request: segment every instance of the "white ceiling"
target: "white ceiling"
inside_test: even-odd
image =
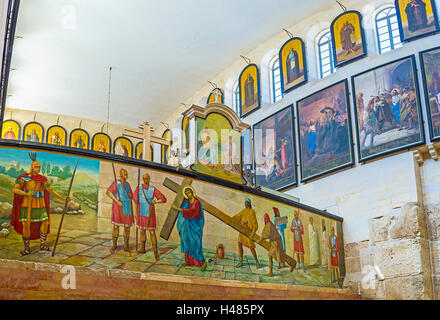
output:
[[[149,121],[155,126],[217,74],[262,42],[279,33],[281,29],[333,4],[334,0],[153,0],[21,0],[16,36],[22,37],[15,41],[14,51],[10,76],[7,107],[43,111],[106,121],[109,65],[113,67],[112,81],[110,122],[135,127],[143,121]],[[76,16],[76,25],[72,20]],[[73,8],[75,15],[71,15]]]

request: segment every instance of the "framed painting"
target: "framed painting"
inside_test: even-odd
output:
[[[46,143],[55,145],[64,146],[67,144],[67,134],[66,130],[62,127],[58,125],[55,125],[50,127],[47,131],[46,136]]]
[[[420,52],[421,69],[422,73],[424,88],[427,110],[427,115],[431,142],[440,140],[440,46],[435,48]]]
[[[363,72],[352,77],[352,83],[356,125],[359,160],[363,161],[423,144],[425,141],[415,61],[414,54],[374,68]]]
[[[307,82],[307,70],[305,48],[304,43],[301,39],[296,37],[289,40],[282,46],[279,52],[279,56],[281,77],[281,87],[284,94],[299,86]]]
[[[256,185],[278,190],[282,190],[297,185],[296,165],[295,144],[294,124],[293,119],[293,105],[291,105],[263,120],[253,126],[254,154],[254,167],[256,171]]]
[[[307,181],[354,164],[354,160],[352,144],[352,134],[350,108],[348,88],[348,81],[344,80],[335,84],[325,88],[297,102],[297,124],[300,133],[299,142],[299,151],[301,178],[301,182]]]
[[[111,149],[111,139],[107,134],[100,132],[101,133],[96,133],[92,138],[92,150],[107,153],[109,153]]]
[[[339,67],[366,56],[367,52],[366,46],[365,35],[362,25],[362,15],[357,11],[346,11],[335,18],[332,23],[330,29],[331,30],[332,46],[335,67]]]
[[[238,184],[242,185],[246,183],[242,175],[241,148],[241,133],[233,129],[232,125],[226,117],[218,113],[212,112],[205,119],[196,117],[197,139],[197,155],[196,162],[190,167],[194,171],[212,176]]]
[[[2,139],[15,140],[16,140],[20,139],[21,133],[21,127],[19,123],[17,121],[13,120],[5,120],[4,122],[3,120],[2,131]]]
[[[402,42],[411,40],[431,34],[439,30],[439,26],[436,8],[434,0],[395,0],[395,5],[397,14],[400,33],[400,37]]]
[[[113,150],[114,154],[127,157],[133,157],[133,146],[132,141],[125,137],[119,137],[114,140],[113,146]]]
[[[89,135],[85,130],[78,128],[73,130],[72,130],[70,134],[70,147],[72,147],[82,149],[89,149]]]
[[[40,123],[36,122],[29,122],[31,123],[27,123],[24,127],[23,134],[23,140],[29,142],[31,142],[42,143],[44,138],[44,129],[42,125]]]
[[[241,152],[242,164],[242,168],[243,170],[247,180],[249,179],[249,176],[247,176],[248,172],[248,170],[253,170],[253,165],[252,144],[252,138],[251,134],[252,134],[251,128],[249,128],[242,133],[241,138],[241,144],[242,148]]]
[[[218,88],[214,88],[209,95],[207,100],[207,104],[212,103],[219,103],[224,104],[224,95],[222,89]]]
[[[240,108],[240,114],[242,118],[254,111],[260,108],[261,101],[260,90],[260,83],[259,70],[256,64],[250,64],[245,68],[243,69],[239,77]]]

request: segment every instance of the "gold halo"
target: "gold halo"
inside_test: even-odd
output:
[[[196,195],[196,192],[193,187],[189,186],[185,186],[182,191],[183,195],[185,199],[189,199],[188,198],[185,192],[186,192],[187,189],[191,189],[193,193],[195,199]]]

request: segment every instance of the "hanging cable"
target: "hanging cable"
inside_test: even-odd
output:
[[[245,61],[247,64],[251,64],[251,60],[248,58],[242,55],[239,56],[242,57]]]
[[[108,93],[107,110],[107,124],[106,122],[107,128],[107,133],[108,135],[109,127],[110,111],[111,93],[112,74],[112,68],[110,65],[109,70],[109,74],[108,89]]]
[[[336,0],[336,3],[339,4],[339,5],[344,12],[347,12],[347,8],[342,4],[338,1]]]
[[[281,29],[286,32],[289,37],[292,38],[294,37],[292,33],[284,28]]]

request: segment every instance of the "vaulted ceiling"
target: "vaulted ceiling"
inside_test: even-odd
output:
[[[10,75],[7,107],[56,113],[105,121],[107,117],[109,67],[113,66],[111,95],[110,122],[136,127],[140,123],[147,120],[156,125],[216,75],[260,43],[279,33],[281,29],[333,4],[334,0],[223,0],[217,1],[201,0],[21,0],[12,64],[13,70]]]

